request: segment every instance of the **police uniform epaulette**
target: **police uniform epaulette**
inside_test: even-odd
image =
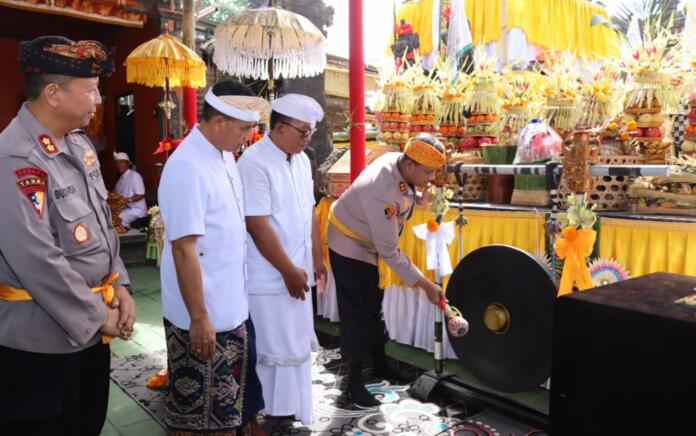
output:
[[[76,129],[69,132],[69,136],[74,139],[81,141],[85,139],[89,140],[89,139],[86,132],[82,129]]]
[[[35,148],[38,148],[38,144],[26,133],[21,130],[6,128],[0,135],[0,158],[9,156],[23,158],[27,158]]]

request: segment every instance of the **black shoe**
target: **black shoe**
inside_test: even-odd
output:
[[[408,382],[413,381],[416,377],[416,375],[404,370],[399,369],[389,362],[385,354],[384,346],[381,346],[375,349],[372,355],[373,359],[373,377],[402,382]]]
[[[411,382],[417,377],[409,371],[402,370],[387,362],[384,362],[380,364],[375,364],[373,371],[373,375],[375,378],[379,378],[387,380],[393,380],[401,382]]]
[[[362,380],[362,366],[358,364],[351,364],[348,382],[348,394],[353,404],[359,407],[366,408],[372,408],[381,405],[381,402],[376,399],[366,388]]]

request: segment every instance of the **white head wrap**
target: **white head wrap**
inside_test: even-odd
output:
[[[260,98],[248,96],[229,95],[217,96],[213,93],[211,87],[205,95],[205,101],[218,111],[228,116],[242,121],[253,122],[258,122],[263,118],[267,118],[269,111],[269,106],[267,102]]]
[[[130,160],[128,154],[124,152],[113,152],[114,160],[119,161],[117,160],[122,160],[130,162]]]
[[[299,94],[287,94],[275,100],[271,105],[272,110],[288,117],[308,123],[313,129],[317,123],[323,119],[324,113],[321,107],[313,98]]]

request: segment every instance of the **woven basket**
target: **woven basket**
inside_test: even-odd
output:
[[[123,225],[120,216],[121,211],[126,207],[126,203],[123,197],[119,194],[115,192],[108,192],[107,203],[111,211],[112,219],[112,224],[114,228],[118,234],[123,234],[127,232],[127,231]]]
[[[511,204],[516,205],[545,207],[551,205],[551,200],[549,190],[528,190],[514,189],[510,203]]]
[[[471,174],[466,177],[466,182],[464,186],[464,201],[474,201],[480,199],[485,192],[486,186],[486,176],[478,174]],[[458,155],[450,158],[448,164],[453,165],[459,162],[463,162],[467,164],[478,164],[482,163],[482,158],[480,150],[473,150],[464,155]],[[438,171],[434,184],[439,185],[445,184],[455,191],[455,200],[457,200],[456,194],[458,186],[455,174]]]
[[[593,187],[587,197],[590,205],[597,204],[597,210],[628,210],[630,205],[628,191],[633,179],[632,177],[622,176],[604,176],[602,177],[593,177]],[[633,165],[643,163],[643,158],[638,156],[622,155],[616,155],[612,156],[597,156],[597,164],[604,165]],[[559,188],[559,192],[561,196],[560,206],[564,209],[568,208],[567,196],[571,194],[566,185],[564,178],[562,176]]]

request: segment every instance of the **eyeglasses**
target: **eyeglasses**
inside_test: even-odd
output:
[[[315,133],[317,129],[313,128],[309,130],[303,130],[289,123],[280,121],[280,124],[283,124],[288,126],[299,132],[302,138],[305,139],[310,137]]]

